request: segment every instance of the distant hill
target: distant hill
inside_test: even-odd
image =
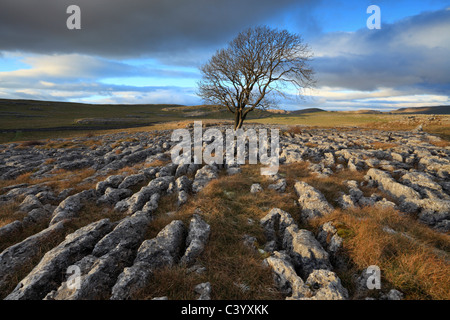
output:
[[[318,108],[307,108],[305,109],[298,110],[292,111],[289,113],[292,115],[296,115],[308,113],[325,112],[326,112],[325,110]]]
[[[383,112],[375,110],[356,110],[354,111],[341,111],[343,112],[353,114],[382,114]]]
[[[270,113],[277,114],[290,114],[291,112],[286,110],[280,109],[266,109],[268,110],[264,110]]]
[[[389,113],[400,114],[450,114],[450,106],[435,106],[431,107],[420,107],[402,108],[392,111]]]

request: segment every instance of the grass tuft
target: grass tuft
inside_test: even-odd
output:
[[[395,288],[404,293],[406,299],[423,299],[446,300],[450,299],[450,271],[448,267],[450,243],[450,235],[439,233],[420,223],[409,216],[402,215],[399,211],[392,209],[382,209],[374,207],[366,207],[344,210],[337,209],[330,215],[318,219],[312,222],[316,227],[328,221],[332,221],[338,230],[338,234],[344,239],[344,251],[350,260],[349,269],[339,274],[347,287],[352,289],[353,285],[350,281],[353,274],[360,274],[362,270],[371,265],[376,265],[380,267],[382,274],[382,286],[389,288]],[[386,232],[387,228],[395,232]]]

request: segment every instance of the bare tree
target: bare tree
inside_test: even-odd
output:
[[[314,86],[313,71],[308,64],[312,56],[308,46],[304,44],[300,35],[293,34],[285,30],[272,29],[266,26],[261,26],[248,29],[242,32],[233,40],[229,43],[228,47],[218,50],[207,63],[200,68],[202,79],[198,84],[199,88],[198,95],[208,102],[226,106],[231,113],[235,114],[235,130],[241,128],[247,114],[257,108],[265,109],[270,106],[274,106],[276,97],[288,98],[288,94],[284,90],[290,85],[296,88],[300,97],[304,88],[308,88]]]

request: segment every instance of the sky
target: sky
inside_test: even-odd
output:
[[[303,92],[303,99],[280,100],[279,108],[289,110],[317,107],[327,110],[344,110],[375,109],[385,111],[406,107],[450,105],[450,1],[436,0],[407,1],[365,0],[330,1],[318,0],[110,0],[0,0],[0,98],[118,104],[172,104],[195,105],[204,103],[197,95],[197,83],[201,78],[199,69],[217,50],[225,47],[241,31],[249,27],[264,25],[300,34],[314,55],[311,65],[315,71],[316,86]],[[66,12],[70,4],[80,7],[80,29],[69,30],[66,23],[72,14]],[[373,14],[366,11],[371,4],[380,7],[380,29],[369,29],[366,22]]]

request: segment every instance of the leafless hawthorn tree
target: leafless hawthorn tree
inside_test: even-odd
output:
[[[273,106],[275,97],[289,97],[283,90],[290,84],[297,89],[300,96],[302,89],[314,86],[313,69],[307,64],[313,56],[307,44],[304,44],[300,35],[291,33],[285,30],[272,29],[266,26],[261,26],[248,29],[242,32],[233,40],[229,43],[228,47],[218,50],[207,63],[200,68],[202,79],[198,84],[199,89],[198,95],[207,101],[216,104],[226,106],[231,113],[235,114],[235,130],[240,129],[247,115],[256,108],[266,109],[269,105]]]

